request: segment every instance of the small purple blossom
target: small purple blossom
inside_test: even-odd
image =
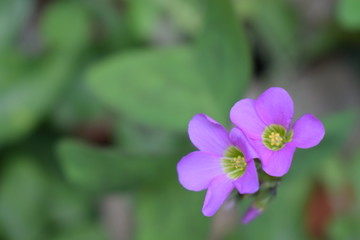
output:
[[[259,155],[263,169],[268,175],[279,177],[287,173],[291,165],[293,155],[296,148],[310,148],[320,143],[324,136],[325,132],[323,124],[311,114],[306,114],[299,119],[291,126],[292,120],[294,113],[294,104],[289,94],[282,88],[274,87],[267,90],[255,100],[251,99],[244,99],[237,102],[231,110],[230,115],[231,121],[244,132],[248,139]]]
[[[250,205],[250,206],[245,213],[242,218],[242,223],[245,224],[246,224],[252,221],[263,212],[264,209],[259,207],[257,207],[254,205]]]
[[[198,114],[193,117],[189,124],[188,132],[191,142],[200,150],[192,152],[181,159],[177,166],[180,183],[188,190],[197,191],[208,189],[206,195],[202,211],[204,215],[209,217],[215,214],[220,207],[235,187],[241,194],[252,194],[259,190],[259,182],[254,160],[258,156],[249,143],[246,137],[241,130],[235,128],[231,130],[230,135],[224,127],[211,118],[204,114]]]

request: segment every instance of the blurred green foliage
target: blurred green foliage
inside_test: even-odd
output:
[[[236,101],[247,96],[257,88],[262,90],[271,85],[296,86],[296,81],[291,79],[283,80],[286,73],[305,66],[315,66],[319,59],[342,53],[352,70],[356,71],[360,61],[359,49],[360,7],[358,0],[339,0],[328,19],[304,36],[304,30],[309,27],[294,1],[280,0],[263,1],[259,0],[230,1],[226,0],[0,0],[0,145],[1,149],[0,176],[0,240],[33,240],[52,239],[56,240],[109,239],[117,229],[109,225],[102,207],[107,194],[129,194],[131,201],[130,217],[126,218],[127,228],[116,239],[126,236],[139,240],[186,239],[208,239],[216,235],[216,231],[222,232],[220,239],[325,239],[359,239],[360,155],[348,147],[358,126],[358,109],[343,110],[327,105],[328,116],[322,117],[326,130],[325,140],[313,150],[297,150],[290,173],[284,177],[277,196],[260,218],[243,227],[238,218],[222,231],[216,225],[220,218],[207,218],[200,214],[205,192],[195,193],[183,189],[177,181],[176,164],[181,157],[193,150],[186,133],[188,121],[196,113],[206,113],[229,128],[228,111]],[[309,204],[314,196],[314,186],[319,182],[325,188],[334,206],[325,229],[317,236],[309,227]],[[249,201],[245,198],[237,208],[236,214],[243,212]],[[339,195],[345,203],[346,207],[337,207]],[[326,99],[327,95],[318,90],[316,94]]]
[[[337,13],[339,22],[347,29],[352,30],[359,30],[360,28],[360,17],[357,11],[360,9],[360,2],[356,0],[344,0],[338,3],[339,5]]]
[[[191,50],[186,48],[176,48],[174,49],[156,50],[123,54],[100,63],[90,69],[88,75],[89,87],[97,97],[117,111],[122,112],[133,119],[146,119],[146,124],[151,126],[160,127],[164,127],[170,130],[183,130],[186,126],[187,120],[199,111],[212,112],[217,112],[215,101],[206,90],[206,86],[201,80],[201,75],[197,72]],[[146,76],[146,81],[142,81],[144,76]],[[177,71],[180,67],[181,71]]]

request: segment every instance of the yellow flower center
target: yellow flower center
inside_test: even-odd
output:
[[[225,152],[224,156],[221,160],[222,167],[224,172],[226,173],[228,177],[234,180],[235,180],[243,175],[246,169],[247,164],[244,155],[241,150],[234,146],[230,146]]]
[[[268,149],[276,151],[282,149],[288,142],[292,141],[293,132],[292,130],[288,131],[282,126],[280,125],[273,124],[267,127],[266,127],[264,131],[262,136],[262,140],[264,144]]]
[[[272,133],[268,136],[271,142],[270,141],[271,146],[279,146],[283,144],[283,139],[280,135],[279,133],[271,132]]]

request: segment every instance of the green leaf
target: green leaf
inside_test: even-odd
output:
[[[81,50],[83,49],[80,45],[84,44],[88,37],[86,33],[89,29],[88,21],[83,13],[81,8],[75,7],[70,3],[63,2],[58,5],[53,5],[48,16],[42,22],[45,26],[44,34],[50,42],[54,40],[53,44],[61,48],[55,48],[54,54],[48,56],[37,61],[27,59],[23,56],[15,54],[11,51],[8,51],[6,57],[0,57],[0,93],[0,130],[2,133],[0,136],[0,144],[3,144],[18,140],[27,135],[40,121],[43,117],[51,108],[66,85],[71,80],[70,76],[76,64],[77,59]],[[55,24],[59,22],[65,26],[60,28]],[[65,34],[66,30],[71,31],[71,34]],[[64,46],[70,47],[66,50]],[[55,11],[54,16],[50,15]],[[72,10],[67,11],[68,7]],[[67,23],[71,20],[71,24]]]
[[[133,30],[130,26],[128,16],[131,9],[131,4],[136,1],[130,1],[126,3],[126,9],[117,9],[117,2],[109,0],[100,1],[96,0],[82,0],[81,2],[88,7],[91,12],[96,18],[96,25],[101,27],[101,37],[96,36],[97,44],[96,48],[101,47],[107,48],[105,49],[113,52],[113,49],[122,49],[128,47],[132,44],[133,38]]]
[[[82,48],[77,46],[76,51],[65,51],[64,47],[52,54],[36,61],[27,58],[13,51],[8,51],[5,56],[0,57],[0,130],[2,133],[0,136],[0,145],[19,140],[31,132],[31,131],[40,122],[43,117],[51,108],[66,85],[74,68],[79,52]],[[84,41],[78,41],[80,38],[87,41],[88,36],[84,33],[88,27],[87,22],[85,24],[84,14],[79,14],[76,7],[71,9],[66,22],[57,13],[53,14],[56,21],[51,17],[43,19],[42,23],[46,25],[49,32],[45,31],[45,35],[57,42],[59,35],[72,35],[64,40],[64,45],[73,47],[77,44],[82,44]],[[61,20],[62,24],[66,24],[66,30],[73,31],[71,34],[65,34],[65,29],[58,29],[55,23]],[[71,14],[76,15],[75,20],[70,17]],[[69,6],[64,3],[60,6],[67,6],[66,10]],[[72,20],[72,24],[67,23]],[[64,12],[64,8],[60,11]]]
[[[118,171],[117,164],[118,157],[115,151],[97,149],[77,141],[69,140],[63,140],[58,145],[57,151],[63,171],[68,181],[76,186],[86,190],[95,191],[100,191],[101,189],[108,190],[114,177],[115,171]]]
[[[356,199],[360,199],[360,151],[358,151],[354,158],[351,160],[353,160],[350,165],[350,172],[349,174],[355,189]],[[358,212],[360,213],[360,205],[358,201],[356,207]]]
[[[255,0],[243,0],[241,1],[236,1],[233,3],[237,14],[241,19],[247,21],[252,19],[256,14],[257,10],[262,6],[258,6],[264,2],[260,2]]]
[[[148,125],[168,129],[179,130],[183,131],[186,127],[188,122],[195,113],[204,112],[210,115],[216,115],[217,111],[217,107],[204,85],[202,77],[195,66],[192,51],[188,48],[171,48],[160,50],[147,50],[132,52],[125,54],[120,54],[103,61],[90,68],[87,77],[89,86],[94,93],[102,100],[116,111],[124,114],[132,119]],[[221,120],[228,116],[223,116]]]
[[[297,31],[298,27],[297,23],[296,14],[287,1],[281,0],[274,0],[262,1],[258,1],[256,14],[254,14],[252,21],[255,33],[260,42],[261,49],[260,50],[265,53],[264,57],[268,60],[271,65],[276,70],[281,70],[280,73],[283,72],[285,67],[295,63],[299,54],[299,44],[297,36]],[[275,75],[275,77],[279,77]]]
[[[330,223],[328,228],[327,228],[330,239],[358,239],[360,236],[360,230],[358,226],[360,219],[359,215],[360,211],[360,205],[358,199],[360,199],[360,153],[358,150],[350,162],[343,158],[337,159],[338,168],[333,170],[337,171],[342,170],[342,175],[337,178],[332,175],[329,175],[329,180],[332,181],[327,184],[332,187],[333,185],[337,186],[335,194],[338,194],[340,189],[346,187],[345,189],[348,196],[344,198],[351,203],[346,206],[346,210],[337,211],[335,216]],[[352,197],[352,188],[355,192],[354,200]]]
[[[125,189],[133,188],[146,183],[153,179],[162,171],[166,172],[171,162],[168,158],[145,155],[133,156],[125,154],[113,149],[103,149],[95,148],[73,140],[64,140],[59,143],[57,150],[61,165],[65,175],[70,182],[76,186],[87,191],[96,192],[104,192],[120,188]]]
[[[356,0],[342,0],[338,2],[337,9],[337,18],[341,25],[345,28],[351,30],[358,30],[360,27],[360,13],[359,15],[360,9],[360,1]]]
[[[17,240],[36,240],[43,239],[45,231],[44,206],[48,191],[47,180],[42,172],[37,165],[33,163],[32,159],[25,157],[14,157],[9,159],[9,163],[4,170],[3,168],[4,173],[1,179],[0,190],[0,224],[8,239]]]
[[[358,213],[357,215],[353,214],[354,215],[344,216],[337,216],[339,217],[333,219],[330,223],[328,228],[328,236],[332,239],[337,239],[348,240],[359,239],[360,237],[359,223],[360,219]]]
[[[166,240],[170,239],[177,240],[181,240],[185,239],[190,240],[207,239],[209,232],[210,219],[202,215],[201,209],[204,199],[204,194],[191,192],[184,189],[176,182],[174,176],[173,176],[165,181],[168,183],[165,187],[148,188],[141,191],[136,195],[137,199],[136,203],[136,216],[135,214],[138,232],[137,230],[135,237],[136,240]]]
[[[89,15],[86,10],[82,5],[75,1],[56,1],[58,2],[51,3],[46,10],[43,17],[42,22],[41,30],[46,43],[54,47],[59,47],[62,49],[68,49],[72,51],[76,51],[79,47],[80,48],[88,42],[90,38],[90,32],[91,28]]]
[[[103,119],[109,115],[109,109],[104,106],[85,85],[84,79],[77,79],[81,81],[74,80],[67,89],[67,91],[63,93],[62,98],[60,98],[57,107],[53,109],[52,117],[52,121],[56,128],[67,131],[72,131],[81,125],[89,123],[93,123]]]
[[[135,34],[139,39],[149,39],[153,33],[156,27],[156,25],[159,21],[161,13],[161,8],[158,3],[154,0],[127,0],[128,7],[128,11],[131,27]]]
[[[15,41],[20,34],[21,30],[24,28],[28,21],[34,5],[33,0],[2,0],[0,3],[0,53],[4,50],[8,50],[9,46],[13,45]]]
[[[109,240],[103,228],[98,224],[90,224],[92,225],[87,225],[83,226],[80,228],[73,231],[60,233],[60,235],[50,239],[55,240]]]
[[[349,180],[349,178],[348,180],[349,174],[342,158],[339,158],[341,155],[340,151],[338,151],[338,155],[335,155],[327,157],[325,162],[321,165],[321,171],[318,172],[317,175],[320,180],[324,185],[326,189],[329,194],[334,196],[339,193],[339,189],[341,189],[345,186],[346,186]]]
[[[177,151],[179,152],[179,143],[180,141],[177,136],[168,131],[164,131],[161,129],[151,128],[141,125],[126,119],[122,119],[117,123],[116,140],[120,146],[120,143],[123,150],[127,152],[137,154],[140,148],[143,153],[157,155],[167,155]]]
[[[53,223],[56,228],[56,232],[65,232],[74,231],[85,224],[87,224],[91,218],[91,214],[90,201],[85,196],[75,189],[68,185],[58,182],[54,182],[51,186],[51,193],[47,200],[49,207],[49,220]]]
[[[242,26],[237,19],[230,3],[232,1],[214,0],[206,1],[205,27],[197,42],[198,48],[197,63],[201,68],[203,74],[212,91],[212,93],[223,114],[227,116],[232,105],[243,96],[247,89],[251,75],[251,64],[250,49]]]
[[[197,33],[202,22],[202,17],[200,9],[200,4],[201,0],[174,0],[170,1],[166,0],[127,0],[128,12],[132,29],[140,40],[150,40],[155,37],[158,31],[163,25],[165,21],[167,21],[166,26],[170,26],[172,33],[174,32],[179,35],[183,33],[193,35]]]
[[[0,144],[8,143],[19,139],[27,135],[38,123],[54,103],[69,80],[69,74],[73,67],[74,57],[60,54],[52,57],[46,62],[31,71],[25,71],[18,75],[6,84],[3,89],[0,89],[0,129],[1,133],[0,138]],[[0,69],[0,76],[3,74]],[[15,67],[12,71],[16,71]]]
[[[203,16],[200,10],[202,0],[174,0],[170,1],[166,0],[154,0],[160,3],[160,4],[169,16],[174,25],[184,32],[189,34],[194,35],[199,32],[200,28],[202,24],[202,20]]]

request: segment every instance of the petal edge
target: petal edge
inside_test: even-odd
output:
[[[247,98],[249,99],[244,99],[237,102],[231,109],[230,114],[230,118],[234,125],[241,129],[249,138],[257,139],[261,139],[262,134],[265,128],[265,123],[261,120],[256,111],[255,106],[255,100]]]
[[[227,147],[231,145],[228,134],[227,130],[220,124],[213,119],[208,116],[204,114],[197,114],[189,121],[188,131],[191,142],[201,151],[218,154],[219,155],[223,154]]]
[[[311,114],[306,114],[303,116],[295,122],[293,129],[294,130],[293,141],[296,147],[300,148],[304,148],[304,149],[313,147],[319,144],[323,138],[325,134],[325,129],[321,121]]]
[[[260,117],[267,125],[274,124],[278,124],[283,126],[288,130],[293,117],[294,111],[294,107],[293,100],[285,89],[277,87],[273,87],[268,89],[263,93],[259,96],[255,103],[256,110]]]
[[[221,167],[220,162],[220,156],[211,155],[200,151],[195,151],[185,156],[181,159],[177,165],[177,169],[179,181],[181,185],[185,188],[189,190],[196,191],[200,191],[206,189],[214,178],[218,177],[220,175],[224,174]]]
[[[218,210],[230,194],[234,188],[232,181],[225,176],[220,176],[212,181],[207,192],[202,210],[203,214],[208,217],[210,217],[214,215]]]
[[[280,177],[286,174],[289,170],[291,166],[293,155],[295,151],[296,147],[292,144],[288,143],[283,149],[277,151],[273,151],[271,155],[267,160],[263,159],[263,164],[262,166],[264,171],[268,174],[275,177]]]

